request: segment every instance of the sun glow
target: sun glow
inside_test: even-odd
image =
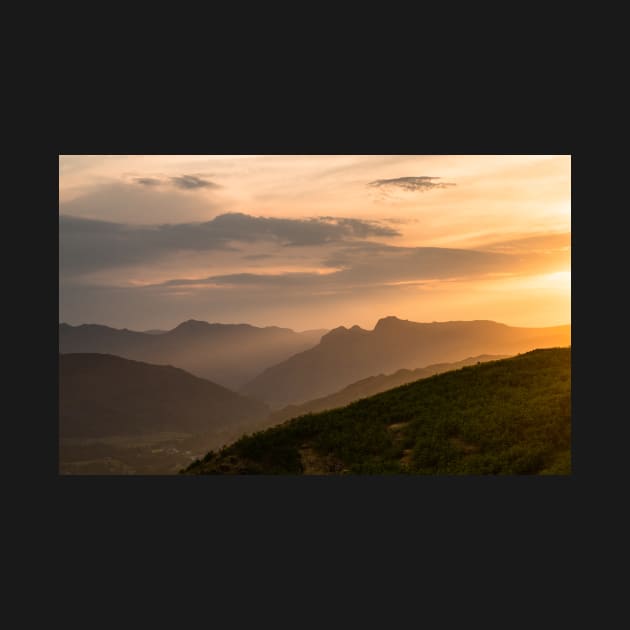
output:
[[[571,271],[564,270],[548,273],[524,276],[520,278],[511,278],[509,286],[513,289],[542,291],[547,295],[551,293],[569,295],[571,291]]]
[[[540,283],[541,288],[545,288],[560,289],[570,291],[571,287],[571,271],[558,271],[540,276]]]

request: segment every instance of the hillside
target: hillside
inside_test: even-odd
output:
[[[221,445],[259,427],[269,410],[264,404],[237,394],[223,387],[171,366],[159,366],[101,354],[68,354],[59,356],[59,426],[62,462],[100,460],[107,457],[120,460],[130,469],[138,468],[128,462],[133,448],[144,446],[143,464],[153,472],[165,471],[156,453],[175,455],[188,450],[199,452]],[[180,455],[172,460],[179,462],[179,469],[187,460]],[[153,457],[146,457],[148,450],[156,450]],[[99,464],[95,468],[100,471],[103,466]]]
[[[344,408],[295,418],[279,426],[242,438],[217,453],[211,452],[182,472],[189,474],[401,474],[447,475],[520,474],[569,474],[571,470],[571,348],[537,349],[511,358],[475,365],[425,378],[356,402]]]
[[[414,369],[421,365],[459,361],[467,357],[484,354],[512,355],[538,348],[571,345],[571,325],[547,328],[517,328],[490,321],[463,321],[418,323],[391,317],[380,319],[372,332],[356,326],[351,328],[339,327],[324,335],[318,345],[267,369],[241,388],[241,392],[264,401],[276,408],[289,404],[296,404],[328,395],[361,379],[380,373],[391,373],[403,368]]]
[[[505,358],[501,355],[482,355],[475,357],[471,357],[458,362],[436,364],[414,370],[402,369],[393,374],[372,376],[352,384],[333,394],[298,405],[290,405],[271,413],[268,419],[269,426],[275,425],[292,418],[309,413],[314,413],[345,406],[357,400],[424,378],[447,371],[483,362]]]
[[[124,358],[156,364],[176,366],[198,376],[230,388],[237,388],[266,368],[317,344],[325,330],[312,330],[299,333],[285,328],[271,327],[261,328],[244,324],[223,324],[189,320],[168,331],[152,331],[139,332],[90,324],[73,326],[63,323],[59,325],[59,352],[63,354],[70,353],[96,353],[116,355]]]

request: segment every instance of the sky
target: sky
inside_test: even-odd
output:
[[[391,315],[419,322],[486,319],[516,326],[551,326],[571,323],[571,158],[563,155],[59,155],[59,320],[73,325],[94,323],[135,330],[170,329],[186,320],[288,327],[297,330],[357,325],[371,330],[380,318]]]

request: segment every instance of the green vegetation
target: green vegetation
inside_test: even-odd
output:
[[[435,364],[413,370],[407,369],[401,369],[392,374],[386,375],[371,376],[351,384],[332,394],[297,405],[289,405],[270,414],[266,427],[261,426],[260,429],[279,424],[284,421],[302,415],[329,410],[345,406],[353,402],[432,375],[487,361],[507,358],[501,355],[480,355],[456,362]]]
[[[429,377],[353,403],[345,407],[315,414],[306,414],[275,427],[242,438],[217,452],[211,452],[181,472],[189,474],[413,474],[436,475],[535,474],[571,474],[571,348],[553,348],[532,351],[512,358],[489,362]]]

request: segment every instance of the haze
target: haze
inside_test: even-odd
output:
[[[488,319],[516,326],[552,326],[571,323],[571,205],[570,156],[390,156],[198,156],[63,156],[59,157],[60,268],[59,319],[70,324],[96,323],[139,330],[172,328],[184,320],[283,326],[298,330],[356,325],[371,329],[379,318],[389,315],[418,322]]]

